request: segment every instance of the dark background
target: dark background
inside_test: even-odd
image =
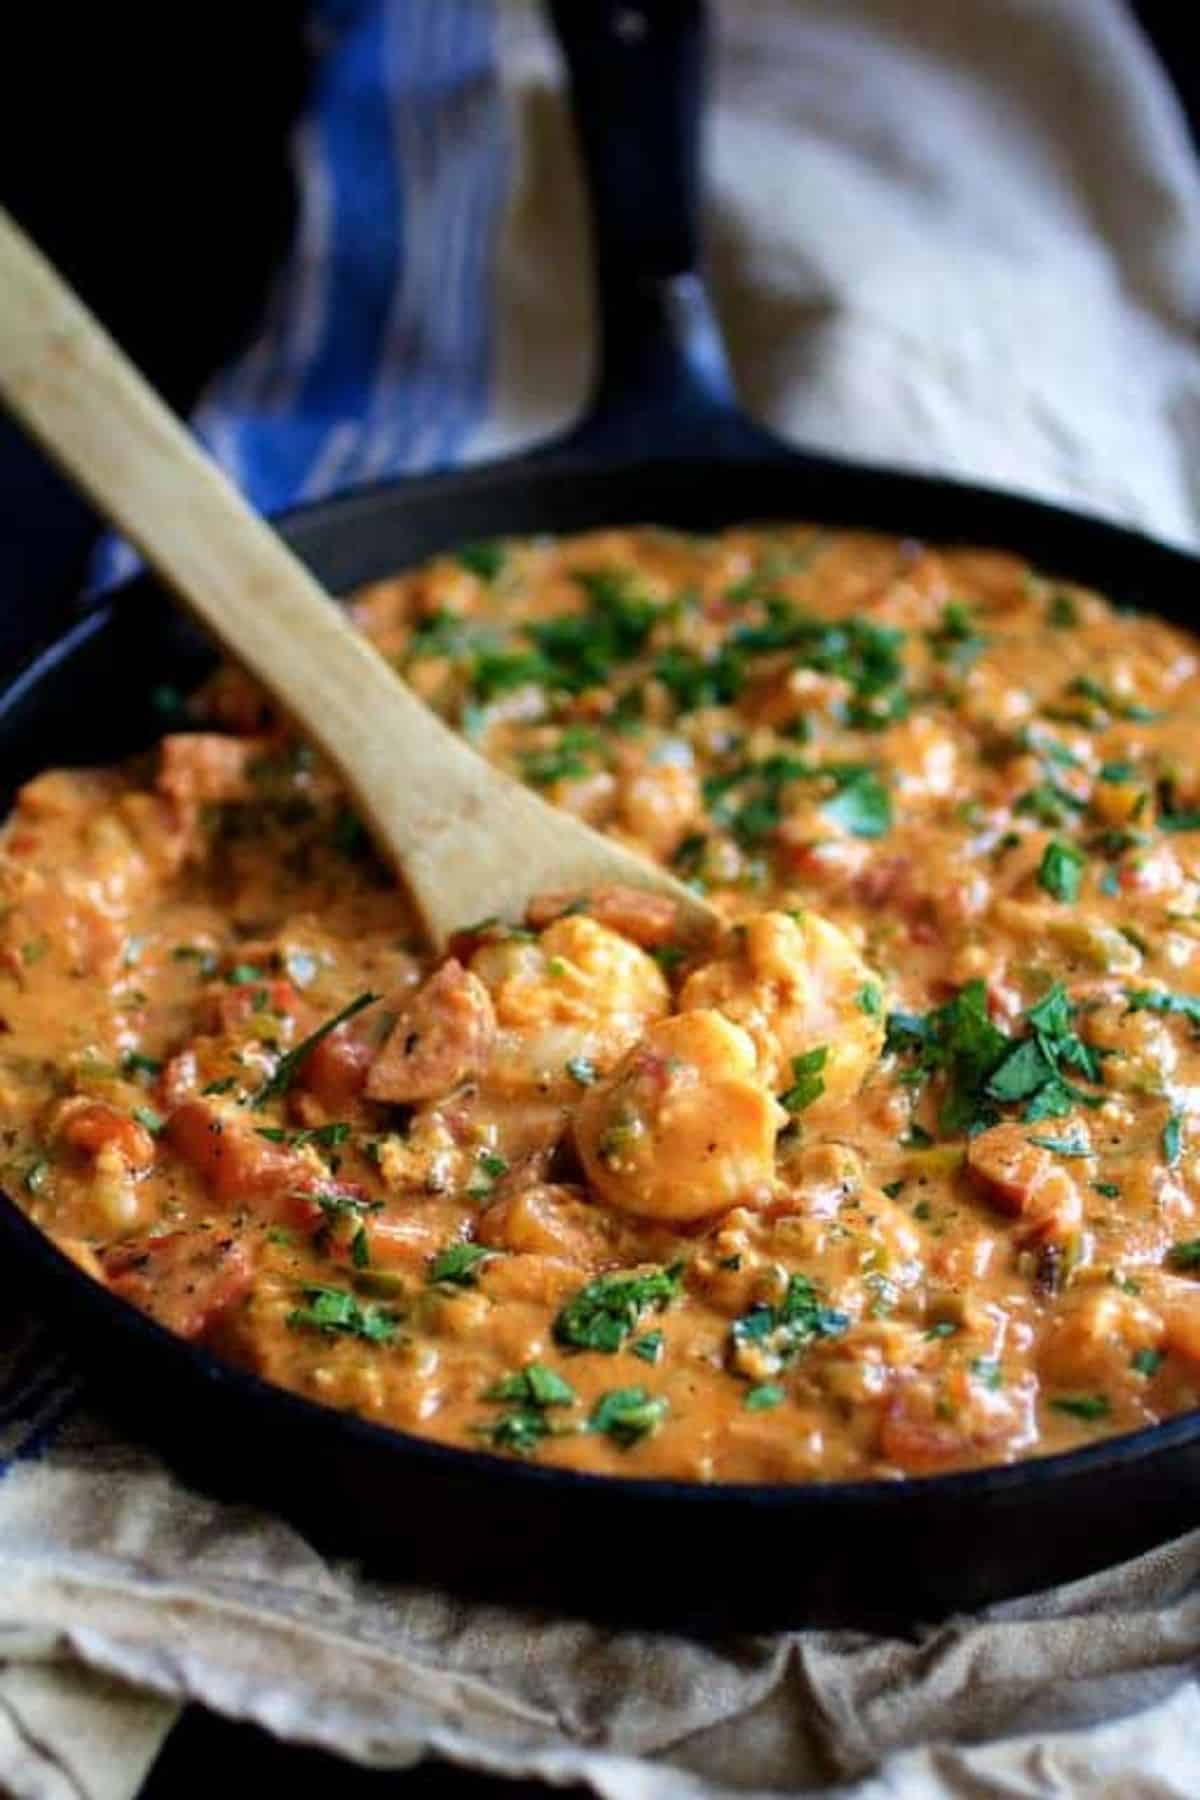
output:
[[[176,408],[187,411],[208,376],[250,335],[291,232],[295,196],[287,159],[288,127],[303,102],[310,70],[302,0],[209,0],[203,9],[109,5],[64,9],[35,1],[7,9],[4,46],[6,102],[0,110],[0,200],[19,217]],[[63,595],[76,590],[97,528],[93,517],[8,423],[0,418],[0,667],[10,662]],[[1173,0],[1140,0],[1133,6],[1171,73],[1196,133],[1200,122],[1200,62],[1189,52],[1191,8]]]
[[[24,223],[176,409],[187,411],[205,381],[251,334],[290,236],[295,201],[287,154],[288,128],[304,100],[311,69],[301,0],[210,0],[201,10],[167,7],[20,5],[5,18],[6,103],[0,110],[0,200]],[[170,1735],[141,1800],[200,1800],[233,1774],[238,1791],[317,1789],[339,1800],[378,1800],[391,1791],[413,1800],[516,1793],[517,1788],[436,1765],[399,1775],[361,1771],[190,1709]],[[0,668],[51,625],[57,605],[78,586],[97,528],[94,518],[8,423],[0,418]],[[1191,9],[1175,0],[1135,0],[1133,8],[1171,75],[1200,148],[1200,63],[1191,52]]]

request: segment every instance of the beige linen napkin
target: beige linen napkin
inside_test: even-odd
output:
[[[0,1793],[119,1800],[133,1793],[176,1704],[189,1699],[377,1766],[402,1766],[431,1751],[480,1769],[586,1783],[619,1800],[772,1793],[854,1796],[1193,1795],[1200,1791],[1200,1533],[1114,1573],[898,1642],[830,1631],[692,1644],[464,1603],[327,1564],[287,1526],[189,1493],[150,1455],[120,1442],[76,1401],[50,1346],[12,1317],[0,1343],[12,1403],[0,1422],[0,1456],[20,1452],[0,1485]],[[1162,76],[1117,0],[724,0],[713,120],[711,227],[716,292],[748,404],[781,430],[816,446],[966,474],[1087,505],[1187,542],[1200,535],[1193,467],[1200,422],[1200,362],[1194,337],[1200,286],[1200,189],[1183,122]],[[589,308],[578,184],[556,71],[538,15],[515,1],[501,10],[501,60],[515,138],[510,209],[497,261],[498,353],[492,418],[473,446],[478,456],[531,440],[575,413],[587,384]]]

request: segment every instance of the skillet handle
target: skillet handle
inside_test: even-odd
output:
[[[739,412],[722,339],[700,271],[700,135],[708,29],[704,0],[549,0],[548,10],[570,74],[575,120],[590,195],[600,334],[599,369],[588,413],[569,439],[572,449],[640,458],[648,453],[727,453],[753,431]]]

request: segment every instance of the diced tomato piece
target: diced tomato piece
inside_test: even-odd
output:
[[[124,1243],[108,1253],[103,1260],[110,1289],[175,1333],[191,1340],[205,1337],[252,1286],[253,1265],[243,1242],[229,1231],[196,1229],[174,1232]]]
[[[495,1018],[490,996],[482,982],[451,957],[414,993],[370,1067],[365,1093],[373,1100],[401,1103],[430,1099],[446,1094],[480,1070],[495,1030]]]

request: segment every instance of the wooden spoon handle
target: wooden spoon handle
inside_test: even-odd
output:
[[[415,698],[269,526],[255,514],[21,230],[0,210],[0,397],[107,517],[117,525],[220,643],[270,691],[342,775],[368,827],[406,881],[436,941],[485,914],[518,913],[533,891],[617,879],[672,889],[693,914],[696,900],[649,865],[552,809],[488,765]]]

